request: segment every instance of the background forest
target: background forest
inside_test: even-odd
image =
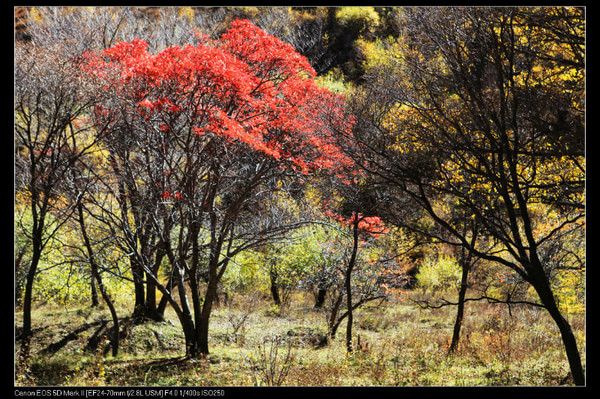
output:
[[[15,210],[15,349],[16,385],[178,385],[201,386],[254,385],[585,385],[585,14],[580,7],[23,7],[15,9]]]

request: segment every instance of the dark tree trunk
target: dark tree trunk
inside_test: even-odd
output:
[[[145,290],[143,278],[144,274],[143,268],[139,264],[137,260],[131,259],[131,267],[134,284],[135,301],[132,316],[135,319],[143,318],[145,315]]]
[[[453,331],[452,340],[448,352],[453,353],[457,349],[459,342],[462,323],[464,312],[465,303],[465,299],[468,283],[468,277],[470,266],[467,261],[463,261],[462,268],[461,283],[458,298],[458,304],[456,316]]]
[[[99,269],[94,257],[93,249],[86,230],[83,212],[83,205],[78,201],[77,207],[79,222],[84,243],[87,251],[92,273],[92,282],[97,281],[100,292],[110,311],[113,323],[113,328],[111,342],[113,356],[117,356],[119,347],[119,320],[113,303],[105,288],[100,274]]]
[[[157,306],[156,312],[158,321],[163,321],[164,319],[164,314],[168,303],[168,299],[166,295],[162,295],[162,296]]]
[[[156,312],[158,321],[164,321],[164,313],[169,300],[168,296],[163,294],[157,306]],[[177,279],[172,274],[167,284],[166,288],[172,293],[174,288],[177,286]]]
[[[338,329],[342,322],[345,317],[343,318],[341,317],[334,322],[330,330],[330,336],[332,340],[334,339]]]
[[[193,321],[190,315],[180,314],[180,321],[182,325],[184,333],[186,349],[186,356],[190,358],[196,358],[200,353],[195,329]]]
[[[146,272],[146,288],[145,311],[146,317],[156,321],[160,321],[164,320],[163,313],[164,315],[164,307],[162,312],[159,312],[156,301],[157,289],[156,283],[152,277],[153,276],[158,276],[159,270],[163,259],[165,255],[164,250],[158,249],[152,270],[152,275]],[[166,306],[166,297],[165,300],[165,305],[162,307]]]
[[[314,308],[317,309],[321,309],[323,306],[326,298],[327,290],[326,288],[319,288],[316,296]]]
[[[186,348],[188,347],[188,343],[194,343],[193,348],[197,348],[196,341],[197,343],[196,337],[192,315],[190,309],[186,295],[184,279],[183,274],[176,264],[173,266],[176,267],[176,277],[178,281],[177,283],[178,287],[179,299],[181,306],[181,314],[179,317],[182,322],[183,329],[186,336]],[[191,332],[187,330],[191,328]],[[186,353],[189,351],[186,349]],[[192,352],[195,354],[197,352]]]
[[[549,310],[551,315],[559,329],[569,364],[571,372],[575,385],[580,386],[585,386],[585,377],[576,340],[571,327],[567,320],[561,314],[556,306],[552,311]]]
[[[23,302],[23,323],[22,338],[28,337],[32,334],[31,320],[32,298],[33,286],[39,262],[41,254],[41,242],[38,246],[34,241],[32,258],[29,270],[27,274]]]
[[[19,278],[19,271],[20,271],[24,255],[25,255],[27,248],[25,245],[17,254],[15,258],[15,310],[19,306],[21,306],[23,301],[22,295],[23,289],[23,279]]]
[[[270,289],[273,300],[276,306],[281,304],[281,300],[279,294],[279,289],[277,279],[277,272],[272,269],[270,271]]]
[[[96,280],[93,275],[90,278],[91,298],[91,305],[92,307],[96,307],[99,305],[99,301],[96,284]]]
[[[97,276],[98,284],[101,294],[109,309],[113,323],[113,327],[111,343],[112,347],[112,355],[117,356],[119,348],[119,331],[120,329],[118,316],[115,309],[114,305],[103,284],[100,274],[98,272]]]
[[[200,337],[202,333],[202,327],[204,320],[202,316],[202,302],[200,297],[199,288],[194,276],[190,276],[190,287],[192,299],[193,314],[195,327],[195,337],[196,341],[200,342]],[[201,352],[203,347],[199,346]],[[205,296],[205,303],[207,299]]]
[[[177,265],[176,259],[172,251],[167,251],[168,258],[173,266],[172,274],[166,287],[161,284],[156,278],[156,276],[151,276],[157,289],[163,294],[157,311],[164,312],[167,303],[169,303],[175,312],[183,329],[185,341],[185,351],[187,357],[195,357],[199,354],[197,339],[193,320],[186,297],[185,292],[184,279],[180,269]],[[172,288],[176,285],[180,286],[179,291],[179,303],[178,305]]]
[[[353,248],[346,272],[345,281],[347,308],[346,342],[346,348],[349,353],[353,351],[352,342],[353,307],[352,304],[351,279],[351,274],[356,262],[358,247],[358,229],[359,219],[358,212],[356,212],[353,225]]]
[[[146,284],[146,292],[145,309],[147,314],[150,315],[156,313],[156,286],[153,280],[148,276],[146,278],[147,283]],[[154,275],[158,275],[155,272]]]
[[[339,322],[336,322],[341,304],[343,299],[343,295],[344,294],[340,293],[333,305],[330,316],[328,325],[329,327],[329,337],[333,340],[337,332],[337,329],[339,325]]]
[[[167,302],[167,298],[161,298],[161,304],[164,300],[164,304],[162,306],[162,312],[160,309],[160,302],[158,306],[157,305],[156,297],[157,289],[156,284],[149,274],[147,274],[146,279],[147,280],[146,287],[146,297],[143,314],[147,318],[156,321],[164,321],[164,310],[166,306]],[[159,273],[155,273],[153,275],[155,276]]]
[[[536,266],[537,271],[532,273],[532,279],[531,283],[538,294],[541,301],[555,322],[560,332],[566,354],[569,364],[574,383],[578,386],[585,386],[585,377],[575,336],[569,323],[560,312],[553,294],[546,277],[540,264]]]
[[[198,339],[199,349],[201,354],[209,354],[208,341],[209,323],[212,307],[217,291],[217,282],[211,279],[208,285],[200,317],[199,324],[197,327],[198,335]]]

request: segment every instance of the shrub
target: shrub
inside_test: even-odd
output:
[[[281,337],[266,337],[263,341],[252,355],[248,359],[252,373],[254,385],[257,386],[265,385],[270,386],[282,386],[291,369],[295,360],[295,355],[292,349],[291,342]]]
[[[461,269],[460,267],[454,258],[442,255],[435,259],[428,259],[420,267],[416,277],[418,286],[422,288],[425,291],[443,291],[460,286],[461,274]]]

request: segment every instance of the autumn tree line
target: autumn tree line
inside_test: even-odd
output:
[[[231,269],[244,257],[259,256],[274,303],[281,304],[291,289],[314,292],[316,309],[326,307],[330,338],[344,324],[347,351],[353,351],[353,311],[367,302],[391,299],[396,289],[411,289],[427,248],[441,248],[457,261],[459,277],[455,296],[417,299],[414,306],[457,308],[450,352],[457,349],[465,305],[476,300],[509,307],[526,306],[544,310],[555,322],[575,384],[586,384],[578,345],[566,313],[565,291],[582,307],[585,266],[585,10],[572,7],[511,8],[489,7],[326,7],[152,8],[37,7],[16,9],[15,90],[15,243],[16,303],[24,318],[17,339],[36,337],[31,315],[41,278],[56,269],[65,281],[76,275],[85,281],[92,305],[104,302],[112,315],[111,349],[117,355],[121,319],[163,320],[166,307],[171,307],[179,319],[190,358],[209,353],[209,319]],[[131,297],[130,315],[120,315],[107,281],[123,281]],[[252,289],[252,278],[239,278],[237,288]]]

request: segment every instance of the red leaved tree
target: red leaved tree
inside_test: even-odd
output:
[[[347,318],[345,340],[347,352],[353,352],[352,334],[353,320],[353,310],[365,303],[376,299],[383,298],[383,295],[376,294],[371,296],[364,297],[357,302],[353,302],[352,283],[352,274],[357,264],[360,235],[366,235],[376,237],[389,232],[381,218],[376,215],[375,202],[372,191],[360,184],[359,174],[356,170],[351,174],[355,176],[350,179],[330,179],[330,185],[329,189],[334,191],[339,198],[336,204],[328,200],[325,204],[326,208],[325,214],[338,221],[341,225],[350,229],[352,233],[352,248],[349,259],[344,269],[344,290],[334,302],[331,314],[329,318],[329,334],[333,338],[341,322]],[[339,311],[345,294],[346,301],[346,311],[339,316]]]
[[[105,188],[115,199],[114,210],[103,202],[101,222],[111,224],[118,232],[120,244],[130,257],[136,286],[136,308],[162,310],[166,301],[175,309],[184,330],[187,355],[208,354],[208,325],[217,286],[231,257],[244,250],[259,245],[289,229],[291,225],[250,223],[260,201],[281,186],[280,182],[319,172],[341,175],[353,163],[337,146],[337,131],[351,129],[352,120],[345,115],[343,98],[317,86],[314,81],[315,72],[304,57],[291,47],[244,20],[238,20],[217,40],[198,36],[196,45],[170,47],[156,54],[149,53],[147,44],[140,40],[118,44],[100,53],[86,54],[88,72],[104,79],[110,99],[97,108],[96,119],[110,125],[111,133],[105,142],[108,162],[115,172],[105,182]],[[168,260],[170,279],[161,282],[158,271],[164,256]],[[164,297],[157,309],[152,292],[156,288]],[[186,295],[186,282],[192,298],[191,308]],[[174,292],[176,287],[179,293],[177,301]]]

